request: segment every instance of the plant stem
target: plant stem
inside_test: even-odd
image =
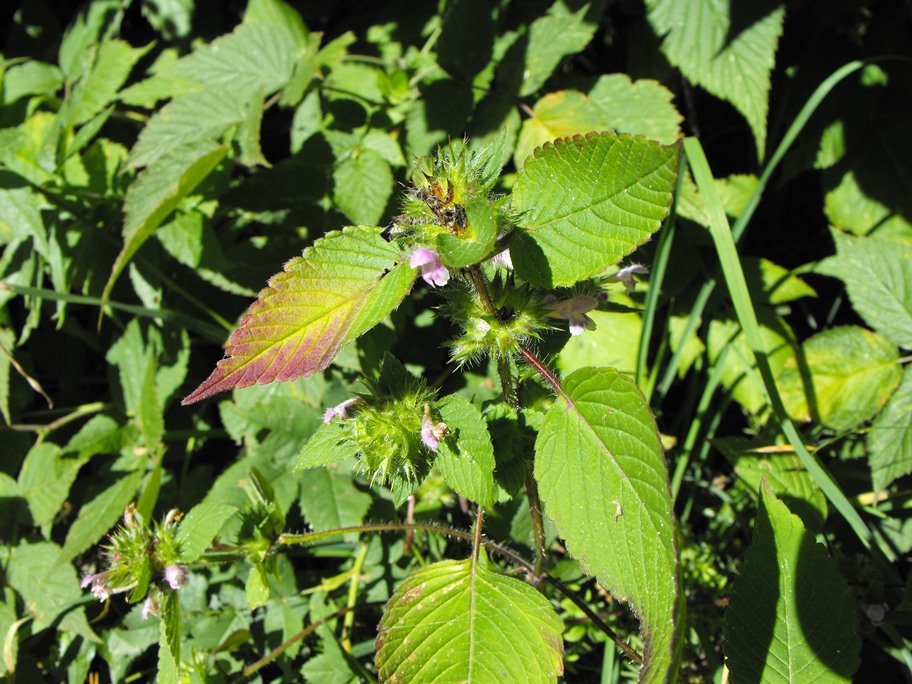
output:
[[[531,462],[526,461],[524,471],[527,497],[529,501],[533,532],[533,544],[535,556],[534,566],[536,575],[543,573],[545,558],[545,551],[544,546],[545,540],[540,497]]]
[[[354,561],[352,569],[347,600],[347,607],[354,608],[357,602],[358,591],[363,564],[369,548],[367,542],[362,542],[360,550]],[[352,653],[352,647],[350,637],[351,631],[354,624],[355,613],[350,611],[345,614],[340,642],[343,649],[348,653]]]
[[[477,510],[475,523],[474,527],[472,555],[473,561],[477,563],[481,546],[483,522],[483,510],[481,506],[478,506]]]

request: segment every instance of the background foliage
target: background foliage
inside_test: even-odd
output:
[[[376,632],[408,612],[397,602],[417,580],[446,575],[462,588],[466,540],[433,532],[347,533],[275,551],[278,535],[407,520],[465,530],[473,518],[440,470],[430,473],[407,506],[348,460],[335,467],[292,470],[326,410],[362,390],[387,353],[454,395],[447,410],[467,421],[500,392],[484,364],[449,377],[448,329],[435,293],[421,286],[384,322],[341,349],[332,366],[303,380],[240,389],[186,409],[178,403],[209,374],[241,316],[271,275],[329,231],[352,225],[386,226],[397,213],[413,160],[466,135],[477,150],[507,131],[497,193],[510,194],[533,228],[513,255],[518,273],[547,288],[577,282],[576,272],[535,276],[534,253],[548,248],[547,182],[527,160],[535,148],[555,138],[611,129],[669,144],[690,135],[671,219],[634,257],[651,268],[636,288],[590,314],[597,329],[552,340],[551,357],[580,403],[593,377],[606,383],[609,365],[632,376],[648,399],[666,446],[686,614],[679,680],[730,681],[847,681],[857,669],[883,682],[910,677],[912,404],[912,227],[909,104],[912,26],[908,4],[892,0],[864,2],[530,2],[451,0],[433,3],[99,0],[81,5],[38,0],[6,6],[0,70],[0,412],[3,422],[0,498],[2,674],[21,681],[149,678],[227,681],[243,674],[266,681],[373,681]],[[544,500],[562,535],[546,525],[548,578],[533,597],[509,584],[518,601],[541,601],[544,682],[562,667],[568,681],[634,682],[639,668],[606,636],[605,625],[642,654],[637,619],[563,551],[597,546],[570,503],[584,498],[585,464],[568,483],[541,478]],[[192,570],[180,592],[162,591],[162,622],[116,596],[102,605],[79,582],[104,568],[100,548],[130,504],[146,525],[178,507],[184,520],[154,530]],[[534,556],[533,517],[525,499],[505,496],[487,512],[485,533],[523,558]],[[556,453],[581,429],[542,401],[533,428]],[[599,243],[580,257],[584,269],[610,267],[626,250]],[[523,472],[498,465],[499,491],[520,491]],[[532,442],[527,434],[498,434],[510,417],[487,414],[484,421],[496,438]],[[795,613],[835,627],[791,633]],[[483,596],[499,591],[505,576],[485,567]],[[605,189],[602,178],[574,178],[580,196]],[[610,548],[579,558],[596,574]],[[136,586],[161,585],[161,569],[149,567]],[[563,631],[563,665],[547,635]],[[518,644],[536,630],[514,625]]]

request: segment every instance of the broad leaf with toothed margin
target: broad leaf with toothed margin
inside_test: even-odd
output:
[[[790,509],[773,494],[766,482],[760,482],[760,505],[751,543],[734,584],[729,607],[725,615],[725,654],[733,681],[785,684],[792,682],[850,682],[859,664],[860,643],[855,602],[834,561]]]
[[[518,175],[513,192],[513,207],[520,219],[521,227],[511,244],[512,259],[517,275],[533,284],[546,287],[568,286],[594,275],[614,264],[648,240],[668,214],[676,181],[680,146],[660,144],[643,138],[607,132],[561,139],[539,148]]]
[[[409,267],[398,247],[382,239],[380,228],[359,226],[328,234],[298,257],[286,263],[284,270],[271,279],[228,342],[225,355],[211,375],[181,403],[186,405],[225,390],[304,377],[326,368],[343,346],[374,326],[394,309],[409,290],[417,273]]]
[[[562,671],[562,623],[547,600],[526,582],[486,569],[484,555],[477,561],[444,561],[422,568],[407,578],[390,599],[380,623],[375,648],[380,681],[397,681],[421,684],[458,682],[477,683],[504,681],[536,683],[555,682]]]
[[[683,605],[679,587],[674,518],[666,465],[657,428],[644,396],[631,379],[613,369],[587,367],[568,375],[540,430],[535,447],[535,474],[547,511],[571,554],[618,599],[628,602],[640,620],[645,643],[644,663],[639,682],[664,682],[673,680],[680,653]]]

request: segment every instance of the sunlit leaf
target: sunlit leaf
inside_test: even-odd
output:
[[[376,660],[381,681],[408,681],[413,684],[463,682],[480,684],[494,681],[555,682],[562,671],[562,625],[547,600],[523,581],[488,570],[470,559],[463,561],[443,561],[424,567],[408,577],[387,604],[376,641]]]
[[[227,343],[226,354],[208,379],[183,400],[184,404],[192,403],[224,390],[304,377],[325,368],[344,345],[375,325],[395,308],[411,287],[417,272],[405,262],[399,248],[383,240],[380,228],[352,227],[339,232],[330,233],[285,265],[285,270],[271,279]]]
[[[725,654],[733,681],[778,683],[803,682],[849,682],[859,663],[860,644],[855,603],[833,560],[794,514],[765,486],[761,486],[759,509],[752,542],[735,581],[729,607],[725,616]]]
[[[513,205],[519,216],[522,229],[510,245],[517,276],[543,287],[567,286],[596,274],[617,262],[651,237],[668,213],[675,184],[680,147],[676,145],[666,146],[641,138],[611,133],[602,133],[557,140],[539,149],[518,175],[513,194]]]
[[[683,625],[683,610],[678,577],[675,523],[664,455],[655,421],[644,397],[632,379],[612,369],[583,368],[564,379],[560,394],[542,424],[535,447],[535,475],[548,513],[571,554],[618,599],[627,602],[638,617],[645,642],[644,665],[639,682],[664,682],[673,678],[679,656],[677,645]]]
[[[883,490],[896,478],[912,472],[912,367],[907,367],[904,373],[902,382],[873,422],[868,438],[873,484],[875,491]]]

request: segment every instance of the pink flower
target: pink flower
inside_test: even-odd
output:
[[[186,585],[189,580],[189,569],[183,565],[171,565],[165,571],[165,578],[172,589],[176,590]]]
[[[347,413],[347,409],[359,401],[360,400],[356,397],[342,402],[335,406],[328,408],[324,414],[323,421],[327,424],[331,422],[333,418],[337,416],[344,420],[348,417]]]
[[[563,318],[569,320],[569,328],[571,335],[580,335],[585,330],[595,330],[596,324],[586,314],[597,307],[599,301],[594,297],[583,295],[570,299],[555,301],[546,305],[549,310],[548,315],[555,318]]]
[[[607,282],[620,282],[624,284],[628,295],[634,290],[636,282],[633,277],[634,274],[648,274],[648,269],[644,266],[635,263],[622,268],[615,274],[607,278]]]
[[[493,256],[491,260],[491,263],[496,266],[500,266],[508,269],[509,271],[514,269],[509,248],[507,248]]]
[[[91,584],[91,594],[102,601],[106,600],[115,592],[106,584],[108,577],[107,573],[99,573],[85,576],[81,582],[81,588],[85,588]]]
[[[150,593],[146,598],[143,604],[142,611],[142,616],[143,620],[147,620],[150,615],[159,615],[159,607],[157,602],[152,593]]]
[[[421,267],[421,275],[425,282],[432,286],[444,286],[448,282],[449,276],[449,272],[442,264],[437,254],[430,250],[423,248],[418,248],[412,254],[409,262],[411,267]]]
[[[446,424],[442,422],[434,424],[429,414],[426,413],[422,421],[421,436],[422,441],[426,446],[432,450],[437,450],[440,440],[445,438],[448,433],[448,429]]]

